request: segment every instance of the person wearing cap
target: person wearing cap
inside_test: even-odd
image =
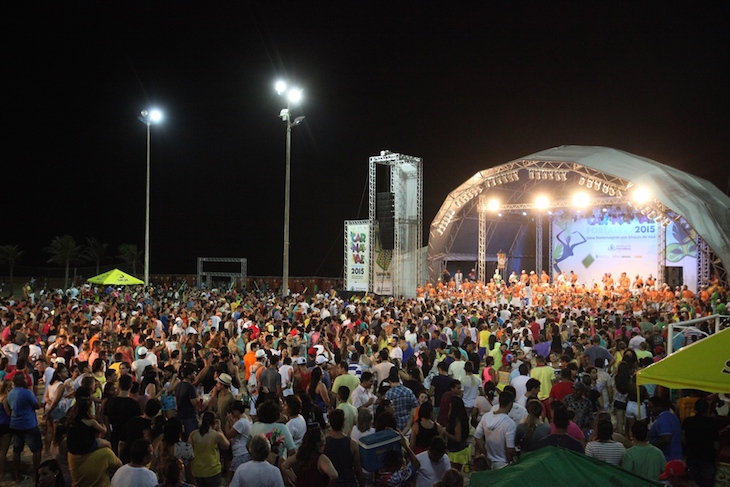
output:
[[[668,461],[663,472],[658,478],[667,485],[674,487],[694,486],[699,485],[692,481],[691,473],[686,464],[680,459]]]
[[[229,406],[235,399],[230,390],[232,382],[232,377],[226,373],[222,373],[217,376],[215,385],[211,392],[210,399],[203,409],[214,411],[221,422],[221,424],[225,424],[227,416],[229,412]]]
[[[311,380],[311,370],[308,369],[307,364],[307,359],[302,356],[296,357],[296,366],[293,375],[293,390],[296,392],[305,392],[307,389]]]
[[[259,347],[255,354],[256,362],[251,367],[251,371],[247,385],[248,392],[251,397],[250,412],[252,416],[256,416],[256,402],[258,399],[261,389],[261,384],[260,377],[265,369],[266,355],[265,351]]]
[[[148,349],[143,346],[138,348],[138,354],[139,358],[132,363],[132,370],[136,375],[137,380],[140,381],[144,373],[145,368],[149,365],[154,365],[152,358],[147,357],[148,353]]]

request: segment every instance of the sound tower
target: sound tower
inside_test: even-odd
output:
[[[394,250],[394,196],[392,192],[378,192],[376,198],[376,218],[379,224],[381,245],[384,250]]]

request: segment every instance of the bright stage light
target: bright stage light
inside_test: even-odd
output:
[[[275,89],[279,95],[280,94],[282,93],[286,90],[287,86],[285,82],[281,80],[278,80],[275,85]]]
[[[641,204],[648,202],[651,198],[651,194],[647,188],[643,187],[637,187],[633,192],[632,197],[635,202]]]
[[[590,197],[585,193],[581,192],[574,194],[573,201],[573,205],[577,207],[585,207],[589,204],[590,200]]]
[[[549,205],[549,201],[547,197],[543,195],[536,197],[535,204],[538,209],[544,209],[548,207]]]
[[[492,212],[497,211],[500,207],[500,202],[496,199],[490,199],[487,204],[487,209]]]
[[[527,216],[527,212],[523,211],[522,214],[523,216]]]

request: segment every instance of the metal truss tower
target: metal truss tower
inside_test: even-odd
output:
[[[394,248],[390,264],[393,296],[416,297],[416,287],[424,282],[422,252],[423,242],[423,167],[421,158],[381,150],[380,156],[369,157],[369,218],[371,222],[371,243],[374,239],[376,214],[377,180],[377,165],[389,166],[389,191],[394,195]],[[374,255],[374,246],[370,244],[370,288],[374,289],[376,277]]]

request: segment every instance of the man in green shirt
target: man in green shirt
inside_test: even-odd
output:
[[[342,410],[344,413],[345,420],[344,421],[343,434],[349,435],[354,424],[357,422],[358,410],[348,402],[350,394],[350,389],[344,385],[339,388],[337,395],[337,409]]]
[[[344,360],[337,364],[337,375],[332,386],[332,393],[338,394],[340,387],[346,386],[350,392],[354,391],[360,384],[360,381],[356,375],[350,374],[348,372],[349,365]],[[349,435],[349,431],[345,433]]]
[[[648,427],[644,421],[635,421],[631,428],[634,445],[625,452],[621,467],[627,470],[642,476],[658,483],[660,474],[664,471],[666,460],[663,452],[659,449],[648,442]]]

